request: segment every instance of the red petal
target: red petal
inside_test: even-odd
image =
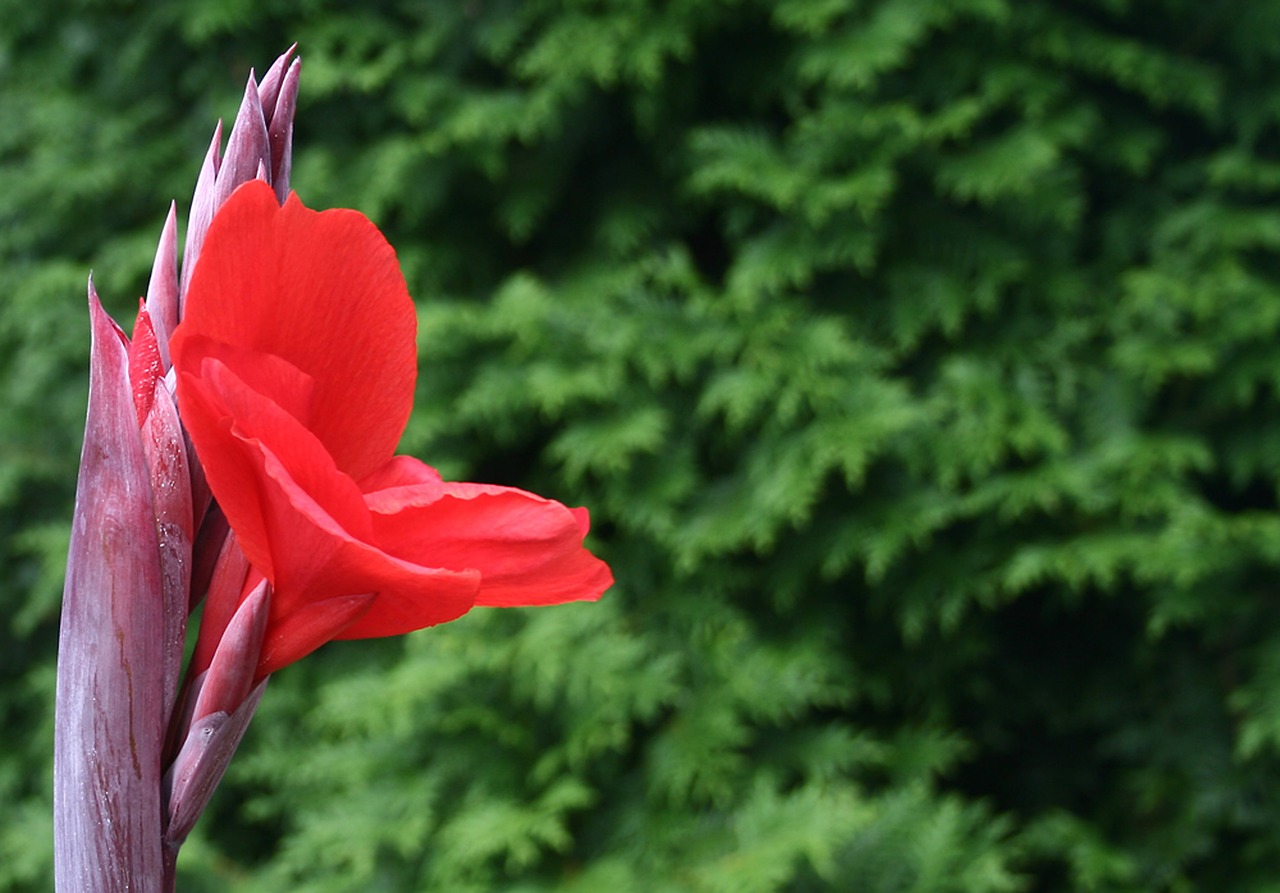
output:
[[[260,469],[256,467],[244,431],[264,432],[278,441],[290,436],[312,446],[314,454],[331,466],[331,460],[297,418],[261,397],[219,359],[206,356],[195,373],[181,372],[178,389],[182,417],[212,488],[247,557],[266,575],[275,580],[272,544],[259,485]],[[280,374],[276,390],[285,402],[296,406],[306,402],[307,380],[299,373],[290,382],[279,364],[262,363]],[[246,368],[247,376],[261,375],[267,370]]]
[[[151,317],[144,304],[140,305],[128,354],[130,380],[139,427],[143,426],[152,406],[157,383],[164,373],[159,345]]]
[[[597,599],[614,582],[607,566],[583,547],[585,513],[515,488],[474,484],[437,482],[411,487],[397,487],[366,494],[365,499],[374,513],[374,539],[387,551],[406,560],[457,571],[472,569],[479,572],[481,581],[475,604],[486,606],[519,606],[556,604],[569,601]]]
[[[274,672],[306,656],[322,645],[332,640],[356,619],[371,608],[377,596],[371,593],[331,598],[301,605],[296,611],[280,619],[273,625],[263,646],[261,657],[256,669],[256,678],[262,679]]]
[[[322,622],[306,612],[308,604],[356,594],[376,593],[374,604],[360,620],[360,637],[399,634],[454,619],[472,608],[479,574],[416,565],[385,553],[372,543],[372,521],[356,483],[337,468],[321,443],[300,421],[254,390],[217,358],[205,358],[199,375],[183,376],[184,413],[219,502],[248,558],[270,579],[274,587],[269,638],[275,653],[307,653],[328,639],[298,641],[323,629],[330,635],[347,622]],[[307,619],[300,632],[281,644],[281,624],[294,615]]]
[[[185,381],[205,375],[205,363],[211,359],[230,370],[248,389],[261,395],[269,395],[269,401],[306,426],[310,420],[314,403],[315,380],[288,361],[280,357],[214,341],[206,337],[192,334],[184,340],[182,376]]]
[[[292,194],[281,208],[268,184],[253,180],[237,189],[219,210],[209,228],[185,300],[183,320],[171,344],[175,366],[191,371],[183,357],[186,339],[199,335],[253,352],[280,356],[315,380],[314,411],[308,426],[325,446],[340,469],[358,479],[375,470],[392,456],[411,409],[416,373],[416,315],[392,248],[369,219],[352,210],[311,211]]]
[[[256,445],[265,477],[262,482],[276,571],[276,593],[272,611],[273,620],[298,610],[307,602],[352,593],[376,592],[377,600],[357,624],[361,631],[341,636],[345,638],[396,635],[455,619],[472,608],[479,580],[475,571],[444,569],[404,560],[349,532],[326,508],[336,504],[342,511],[355,510],[348,501],[356,486],[346,478],[345,485],[329,483],[329,491],[315,497],[306,484],[316,485],[316,479],[303,482],[294,478],[283,461],[259,441]],[[365,527],[371,522],[367,513],[358,518]]]
[[[360,487],[363,492],[368,493],[398,487],[426,484],[438,484],[443,482],[439,472],[414,457],[398,455],[360,481]]]

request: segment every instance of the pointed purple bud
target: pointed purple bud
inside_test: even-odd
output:
[[[236,749],[261,694],[265,679],[255,687],[255,673],[269,616],[270,587],[264,580],[242,603],[224,633],[209,669],[191,681],[185,694],[175,738],[181,744],[165,778],[169,822],[165,837],[167,845],[174,853],[198,818]]]
[[[184,439],[189,459],[193,513],[193,528],[203,532],[204,522],[212,504],[212,496],[203,467],[195,453],[194,447],[184,429]],[[170,375],[165,381],[171,392],[175,392],[174,376]],[[193,609],[198,598],[194,589],[188,602]],[[215,554],[218,547],[214,545]]]
[[[272,121],[272,113],[277,104],[285,74],[289,66],[290,61],[297,48],[296,42],[276,59],[264,75],[259,85],[259,94],[262,105],[267,115],[268,124]]]
[[[179,319],[181,319],[181,306],[207,231],[217,206],[215,190],[221,162],[220,150],[222,134],[222,124],[220,120],[216,127],[196,184],[189,213],[180,278],[179,307]]]
[[[66,578],[58,654],[55,737],[55,872],[58,891],[159,891],[162,874],[160,766],[165,710],[163,676],[149,670],[162,665],[165,629],[162,574],[149,472],[129,376],[129,357],[123,332],[106,315],[90,282],[89,297],[92,336],[89,402]]]
[[[193,611],[207,591],[230,532],[230,526],[221,510],[215,504],[204,516],[198,530],[193,550],[193,570],[188,608],[188,612]]]
[[[169,791],[168,816],[163,833],[166,873],[171,882],[174,862],[179,848],[208,804],[232,757],[238,747],[260,701],[268,679],[263,679],[230,715],[220,711],[204,717],[193,725],[173,765],[165,777],[165,788]]]
[[[291,164],[292,135],[300,72],[300,59],[290,60],[296,44],[274,62],[259,87],[251,71],[241,104],[229,135],[225,154],[219,154],[222,126],[219,122],[197,182],[188,221],[186,242],[180,274],[179,311],[203,244],[205,234],[217,209],[237,187],[254,178],[261,178],[272,184],[281,203],[287,198]]]
[[[270,169],[270,143],[267,130],[265,113],[261,104],[256,81],[251,73],[247,82],[242,102],[230,134],[217,179],[215,211],[237,187],[256,177],[259,167],[263,165]]]
[[[217,616],[222,605],[236,606],[250,572],[250,564],[239,545],[233,533],[229,533],[224,539],[207,588],[201,592],[193,591],[193,596],[198,597],[216,593],[217,598],[206,598],[206,608],[201,620],[202,633],[207,629],[213,630],[216,637],[214,641],[218,641],[232,617],[227,614]],[[211,651],[203,654],[199,644],[191,659],[193,672],[202,672],[208,667],[213,655]]]
[[[168,340],[177,325],[179,316],[179,284],[178,280],[176,203],[172,203],[164,225],[156,253],[147,292],[146,307],[154,326],[163,369],[167,371],[171,366],[168,350]]]
[[[295,59],[288,69],[273,109],[270,105],[269,132],[272,161],[272,180],[278,201],[282,203],[287,199],[290,183],[293,129],[300,74],[301,59]]]
[[[270,585],[264,580],[245,599],[236,611],[217,645],[212,662],[204,678],[192,715],[196,722],[204,716],[217,712],[233,712],[252,689],[269,616]]]

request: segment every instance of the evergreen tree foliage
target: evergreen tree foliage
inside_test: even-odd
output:
[[[1280,2],[1205,4],[1174,0],[563,0],[193,1],[182,4],[0,2],[0,605],[0,800],[0,890],[48,890],[51,874],[49,771],[56,620],[85,392],[85,274],[121,317],[141,291],[169,199],[186,202],[214,118],[234,115],[242,74],[297,40],[304,61],[294,184],[310,206],[361,208],[396,245],[421,313],[420,402],[403,447],[452,476],[522,486],[592,509],[594,542],[620,582],[599,604],[486,612],[400,640],[336,644],[276,676],[227,780],[183,856],[181,887],[193,891],[693,891],[715,893],[1273,890],[1280,849],[1280,196]]]

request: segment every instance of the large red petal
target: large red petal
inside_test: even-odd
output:
[[[366,494],[365,499],[372,510],[375,542],[391,553],[412,562],[459,571],[469,569],[479,570],[481,581],[475,604],[486,606],[529,606],[597,599],[614,582],[609,567],[582,546],[586,528],[584,512],[515,488],[475,484],[429,482],[411,486],[394,487]]]
[[[278,625],[288,617],[303,618],[302,630],[332,629],[305,611],[309,604],[372,592],[378,595],[362,620],[363,636],[399,634],[454,619],[472,607],[479,575],[472,571],[419,566],[386,553],[373,544],[371,516],[355,483],[337,468],[318,439],[296,419],[250,387],[216,358],[205,358],[199,376],[184,376],[185,393],[192,408],[188,422],[196,442],[209,446],[201,455],[215,493],[247,556],[273,583],[270,641],[278,641]],[[308,652],[322,642],[306,643]]]
[[[210,226],[185,299],[184,316],[171,345],[175,367],[191,371],[184,357],[185,340],[197,335],[255,352],[280,356],[315,380],[314,411],[308,425],[333,457],[338,468],[358,479],[379,467],[392,456],[411,409],[416,373],[416,314],[391,246],[368,219],[353,210],[312,211],[292,193],[281,208],[270,186],[256,179],[238,188],[218,212]]]

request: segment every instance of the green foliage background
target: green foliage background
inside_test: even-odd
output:
[[[214,119],[233,117],[245,74],[297,40],[304,63],[294,184],[309,205],[361,208],[396,244],[422,314],[420,404],[403,447],[454,476],[523,486],[593,509],[595,545],[620,581],[598,605],[483,612],[403,640],[336,645],[276,676],[233,770],[184,854],[181,888],[190,891],[599,891],[997,893],[1008,891],[1277,891],[1280,840],[1280,4],[1271,0],[735,0],[379,0],[193,0],[179,4],[0,1],[0,802],[0,890],[51,888],[50,752],[57,610],[86,391],[86,273],[122,318],[141,292],[169,200],[184,210]]]

